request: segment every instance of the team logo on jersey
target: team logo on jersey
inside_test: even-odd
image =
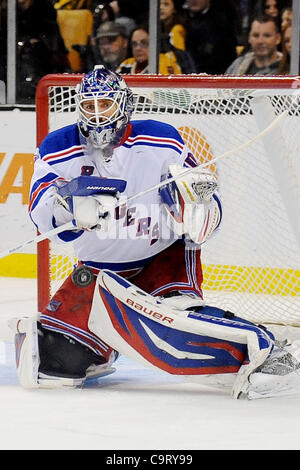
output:
[[[93,175],[94,169],[94,167],[92,166],[82,166],[81,169],[81,175],[84,176],[88,176]]]

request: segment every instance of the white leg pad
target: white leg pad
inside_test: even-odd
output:
[[[32,317],[14,318],[9,321],[9,327],[13,330],[15,337],[15,348],[17,372],[20,383],[26,389],[38,388],[38,372],[39,362],[38,339],[37,323],[38,315]]]
[[[189,349],[176,348],[168,338],[183,333],[189,342],[189,333],[236,343],[240,345],[247,345],[249,362],[240,367],[232,393],[233,397],[237,398],[252,371],[265,361],[272,347],[273,343],[268,334],[261,328],[225,318],[217,318],[207,315],[176,309],[162,302],[137,288],[132,284],[114,273],[104,269],[98,275],[89,322],[89,329],[117,351],[147,366],[161,369],[173,374],[185,376],[190,374],[185,372],[191,370],[182,366],[180,361],[195,360],[198,365],[193,368],[191,375],[204,375],[203,363],[210,365],[213,356],[199,353],[200,349],[195,348],[195,352],[191,353]],[[168,364],[163,359],[167,354],[170,360]],[[159,326],[151,327],[156,324],[161,325],[161,331]],[[152,353],[154,348],[157,356]],[[135,319],[135,325],[130,319]],[[169,363],[176,364],[174,368]],[[163,329],[164,333],[160,334]]]

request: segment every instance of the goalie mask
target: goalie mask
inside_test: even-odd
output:
[[[103,155],[108,155],[112,153],[112,149],[120,144],[131,116],[133,109],[133,94],[120,75],[107,69],[103,66],[96,66],[94,70],[85,75],[76,91],[75,98],[78,116],[78,124],[80,132],[91,144],[94,147],[102,150]]]

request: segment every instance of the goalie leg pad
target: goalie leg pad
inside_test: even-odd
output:
[[[104,269],[98,275],[89,323],[90,330],[120,352],[148,366],[158,368],[172,374],[185,376],[190,375],[236,373],[240,370],[241,366],[249,369],[248,375],[244,372],[247,378],[251,371],[263,362],[271,350],[273,343],[268,333],[263,329],[235,317],[231,320],[224,315],[212,316],[212,310],[205,312],[206,307],[199,312],[194,312],[172,309],[152,296],[138,289],[132,284],[114,273]]]

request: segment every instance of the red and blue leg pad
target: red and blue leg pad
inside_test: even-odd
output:
[[[144,308],[142,313],[137,312],[130,304],[117,298],[107,289],[99,285],[99,292],[113,326],[123,340],[145,359],[153,365],[171,374],[181,375],[234,373],[238,372],[239,368],[248,361],[247,350],[247,344],[236,341],[230,341],[223,339],[176,329],[169,326],[171,318],[165,317],[165,321],[160,312],[154,309]],[[220,323],[224,322],[224,330],[228,323],[232,327],[234,323],[238,323],[240,328],[240,319],[236,322],[224,318],[225,312],[213,307],[205,307],[200,312],[190,312],[191,318],[198,320]],[[253,325],[245,323],[245,327],[249,328]],[[155,321],[159,316],[162,321]],[[131,285],[125,280],[125,284]]]

